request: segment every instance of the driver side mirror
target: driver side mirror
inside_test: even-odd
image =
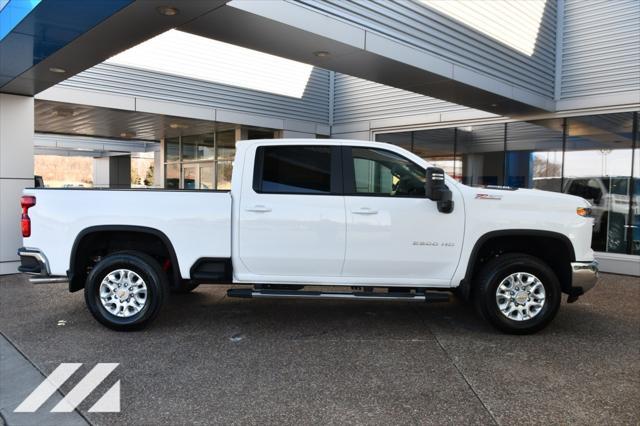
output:
[[[451,213],[455,204],[452,200],[452,191],[446,186],[445,179],[445,173],[443,169],[435,167],[430,167],[426,170],[425,193],[426,198],[437,202],[438,211],[444,213]]]

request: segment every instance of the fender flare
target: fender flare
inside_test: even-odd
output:
[[[160,239],[168,251],[173,269],[173,273],[175,282],[179,282],[182,278],[178,261],[174,248],[169,238],[161,231],[157,229],[148,227],[132,225],[100,225],[85,228],[77,234],[72,247],[67,274],[69,281],[69,291],[74,292],[84,288],[84,282],[77,283],[77,273],[74,269],[75,260],[77,256],[77,252],[80,242],[88,235],[99,232],[134,232],[144,234],[152,235]]]
[[[565,246],[570,257],[571,262],[575,262],[575,251],[572,243],[566,235],[552,231],[524,229],[507,229],[487,232],[477,239],[469,256],[464,277],[459,286],[459,291],[463,298],[467,299],[470,295],[473,271],[475,267],[478,255],[481,248],[484,244],[494,238],[505,237],[537,237],[552,238],[561,242]]]

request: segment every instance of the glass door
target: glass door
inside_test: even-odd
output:
[[[214,175],[214,165],[211,163],[200,164],[200,176],[199,189],[210,190],[215,189]]]
[[[199,168],[197,164],[192,164],[186,165],[186,163],[183,167],[182,179],[183,181],[183,189],[199,189],[200,183],[199,172]]]

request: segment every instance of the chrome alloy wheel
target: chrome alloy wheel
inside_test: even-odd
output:
[[[99,292],[101,304],[107,311],[116,316],[125,318],[130,317],[140,312],[146,304],[148,299],[147,291],[147,287],[144,281],[136,272],[126,269],[119,269],[111,272],[105,276],[100,285]]]
[[[498,286],[496,293],[496,300],[498,307],[504,316],[515,321],[521,321],[530,320],[540,313],[545,303],[545,290],[541,281],[535,276],[526,272],[517,272],[506,277]]]

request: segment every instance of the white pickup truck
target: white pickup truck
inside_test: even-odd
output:
[[[422,159],[399,147],[381,143],[344,140],[290,140],[246,140],[238,143],[230,191],[107,190],[99,189],[26,189],[21,200],[24,247],[19,250],[22,272],[33,274],[32,282],[68,281],[71,292],[83,289],[89,310],[103,325],[120,330],[138,329],[148,324],[158,313],[169,292],[188,292],[200,284],[235,284],[227,291],[231,297],[311,298],[367,300],[445,301],[453,290],[461,299],[473,301],[481,315],[503,332],[522,334],[538,331],[555,318],[564,292],[571,303],[596,284],[598,270],[590,244],[593,224],[589,203],[576,196],[535,190],[478,188],[462,185]]]

